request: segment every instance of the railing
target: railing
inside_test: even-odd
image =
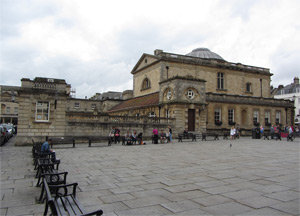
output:
[[[149,124],[147,123],[156,124],[173,124],[175,120],[174,118],[154,117],[145,117],[125,116],[79,116],[75,115],[77,116],[69,116],[68,122],[73,122],[92,123],[102,123],[100,122],[107,123],[124,123],[143,124]]]

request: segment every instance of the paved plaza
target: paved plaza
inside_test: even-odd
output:
[[[156,145],[148,143],[142,146],[131,146],[113,145],[109,147],[99,144],[95,147],[88,147],[88,144],[78,144],[75,149],[68,145],[60,145],[55,148],[57,157],[61,159],[60,171],[68,171],[67,183],[78,182],[79,186],[77,195],[78,199],[87,211],[101,208],[105,215],[117,216],[130,215],[299,215],[299,138],[293,142],[268,140],[255,140],[248,137],[243,137],[238,140],[231,140],[204,141],[163,144]],[[35,197],[39,196],[41,188],[35,186],[37,181],[32,163],[31,147],[14,147],[14,138],[1,149],[1,215],[42,215],[44,210],[44,204],[35,204]]]

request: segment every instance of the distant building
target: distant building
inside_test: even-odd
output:
[[[292,83],[286,86],[280,85],[278,88],[274,89],[273,90],[274,98],[280,99],[284,99],[293,101],[294,103],[295,111],[294,109],[295,115],[295,122],[296,124],[300,124],[300,90],[299,77],[295,77]]]
[[[1,85],[0,88],[0,123],[11,123],[15,125],[17,125],[18,121],[19,105],[17,101],[19,87],[13,86],[7,86]]]

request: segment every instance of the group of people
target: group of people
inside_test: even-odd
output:
[[[295,131],[294,127],[292,126],[294,125],[286,126],[285,126],[283,130],[281,129],[280,125],[274,126],[273,124],[270,129],[270,135],[271,139],[274,139],[274,137],[277,141],[277,139],[281,140],[281,132],[287,133],[288,138],[291,138],[293,135]]]
[[[235,138],[239,138],[240,134],[240,128],[238,124],[236,127],[234,126],[231,127],[230,134],[230,140],[237,139]]]
[[[144,144],[143,140],[142,139],[142,133],[137,134],[136,130],[135,132],[134,130],[131,134],[128,130],[124,136],[122,136],[122,143],[124,144],[126,143],[128,145],[139,143],[137,144]],[[111,143],[114,142],[116,144],[120,142],[121,140],[121,133],[119,128],[113,127],[109,134],[109,138]]]
[[[172,142],[172,130],[171,126],[168,126],[167,132],[164,132],[164,131],[162,128],[159,134],[157,127],[156,129],[155,127],[152,132],[153,134],[153,139],[152,139],[154,144],[158,144],[158,139],[160,139],[160,142],[163,143],[166,141],[168,142]]]

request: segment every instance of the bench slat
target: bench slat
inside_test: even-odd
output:
[[[75,215],[79,215],[83,214],[83,211],[85,211],[81,208],[80,208],[79,204],[76,199],[72,196],[66,196],[65,199],[66,199],[66,203],[71,206],[69,207],[72,208],[73,211]]]

